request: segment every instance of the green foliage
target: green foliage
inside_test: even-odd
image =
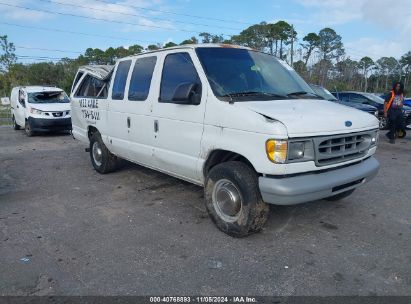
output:
[[[319,38],[318,48],[322,56],[323,60],[327,60],[334,59],[344,54],[344,51],[341,36],[336,33],[333,29],[329,28],[325,28],[321,30],[318,34]]]
[[[304,43],[301,44],[301,45],[306,52],[304,56],[303,57],[305,61],[305,65],[307,65],[308,61],[310,58],[314,50],[315,51],[317,49],[320,43],[320,36],[315,33],[308,33],[303,39]]]
[[[169,42],[167,43],[162,47],[164,48],[168,48],[173,47],[178,45],[172,42]]]
[[[236,44],[245,46],[269,53],[288,62],[307,82],[324,85],[331,90],[369,90],[381,92],[386,91],[394,80],[404,80],[407,91],[411,91],[409,80],[411,72],[411,51],[405,54],[398,60],[392,57],[382,57],[375,62],[369,57],[364,57],[358,62],[346,57],[341,36],[336,33],[334,29],[328,28],[321,29],[318,33],[308,33],[299,44],[299,48],[296,52],[294,47],[298,39],[294,26],[284,21],[273,23],[262,22],[250,26],[228,40],[221,35],[217,35],[202,31],[197,37],[192,37],[183,41],[178,45],[191,44],[204,43],[215,43]],[[8,41],[7,36],[0,36],[0,95],[9,95],[11,88],[17,85],[55,85],[69,92],[74,77],[79,67],[83,65],[98,64],[114,64],[117,59],[147,51],[150,51],[177,46],[175,42],[169,42],[163,45],[159,44],[152,44],[145,47],[137,44],[127,47],[110,47],[105,50],[97,48],[89,48],[81,55],[75,59],[64,58],[56,63],[46,62],[27,64],[16,63],[17,59],[14,45]],[[300,54],[298,61],[294,62],[294,54]]]

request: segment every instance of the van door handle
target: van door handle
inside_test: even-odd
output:
[[[154,131],[156,134],[159,130],[159,127],[158,120],[155,120],[154,123]]]
[[[19,108],[18,104],[17,107],[18,108]]]
[[[127,126],[129,129],[131,124],[130,117],[127,117]]]

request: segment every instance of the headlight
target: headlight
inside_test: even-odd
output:
[[[30,108],[30,113],[40,115],[42,115],[44,112],[40,110],[34,108]]]
[[[266,142],[266,152],[268,157],[270,161],[281,164],[288,163],[293,163],[306,161],[310,161],[314,160],[314,154],[315,156],[313,140],[309,139],[303,139],[299,140],[295,139],[287,140],[277,140],[271,139]]]
[[[377,118],[379,115],[379,114],[378,110],[374,112],[374,114]]]
[[[296,160],[304,158],[305,146],[305,142],[291,142],[289,145],[289,151],[288,160]]]
[[[271,161],[275,163],[281,163],[281,164],[285,163],[287,159],[288,143],[286,140],[277,140],[271,139],[266,142],[266,152],[269,159]]]
[[[374,132],[371,138],[371,145],[372,147],[377,145],[378,144],[379,136],[379,130],[378,130]]]

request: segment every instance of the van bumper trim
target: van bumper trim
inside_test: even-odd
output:
[[[380,166],[378,161],[373,156],[360,163],[350,166],[337,169],[319,174],[308,174],[289,177],[276,178],[274,177],[259,177],[259,187],[263,200],[267,203],[278,205],[291,205],[318,200],[336,195],[356,188],[369,181],[377,175]]]

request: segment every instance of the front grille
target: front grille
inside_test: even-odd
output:
[[[316,162],[317,166],[324,166],[356,159],[365,156],[371,145],[371,140],[372,136],[368,131],[363,133],[358,133],[315,138],[314,141],[316,152]]]

